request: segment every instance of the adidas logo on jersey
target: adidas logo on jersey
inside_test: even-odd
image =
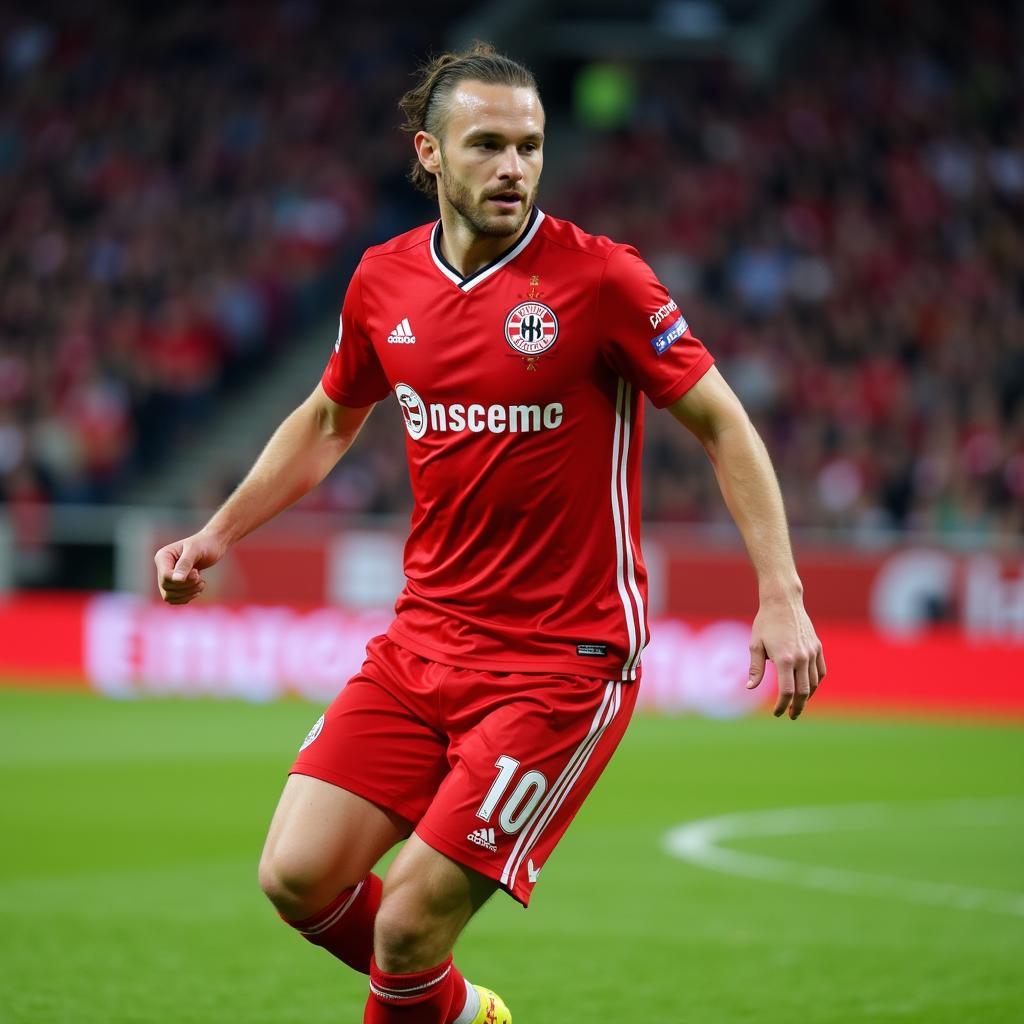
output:
[[[490,851],[496,853],[497,847],[495,841],[495,832],[493,828],[481,828],[470,833],[467,837],[469,841]]]
[[[416,344],[416,337],[412,331],[408,318],[404,318],[393,330],[386,340],[390,344]]]

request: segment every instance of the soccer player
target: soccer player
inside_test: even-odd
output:
[[[364,1023],[508,1024],[511,1014],[497,995],[467,982],[452,963],[452,947],[467,921],[498,887],[526,906],[544,865],[618,744],[634,706],[648,632],[639,509],[643,394],[694,433],[706,449],[756,570],[761,600],[752,631],[749,687],[760,683],[768,657],[778,668],[777,714],[797,718],[826,672],[821,647],[804,608],[779,492],[767,453],[743,410],[671,297],[636,251],[543,213],[535,203],[543,161],[544,113],[534,79],[524,67],[480,44],[465,53],[438,56],[402,101],[415,148],[412,182],[439,199],[440,219],[367,250],[348,285],[335,349],[317,388],[279,427],[244,481],[199,533],[160,549],[155,558],[161,596],[171,604],[187,604],[205,589],[203,575],[234,543],[313,488],[346,452],[375,403],[393,391],[404,414],[408,463],[415,503],[405,557],[406,583],[387,634],[369,640],[365,663],[308,733],[271,823],[260,867],[260,883],[285,922],[370,979]],[[371,870],[385,852],[406,839],[382,882]]]

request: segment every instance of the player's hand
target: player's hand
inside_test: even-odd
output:
[[[784,598],[763,599],[753,625],[750,646],[751,656],[748,689],[752,689],[760,683],[764,675],[766,659],[770,658],[775,663],[778,682],[778,697],[773,713],[777,718],[789,710],[789,717],[794,720],[799,717],[807,702],[825,677],[826,669],[822,647],[800,597]]]
[[[201,531],[193,536],[169,544],[159,550],[154,557],[157,575],[157,583],[162,599],[169,604],[186,604],[202,593],[206,586],[201,571],[217,563],[226,551],[226,546],[213,535]]]

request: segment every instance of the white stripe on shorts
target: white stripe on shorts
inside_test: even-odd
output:
[[[589,759],[605,730],[618,712],[621,701],[621,682],[609,681],[606,686],[602,701],[587,735],[577,748],[559,777],[532,815],[521,832],[503,870],[500,882],[511,890],[514,886],[515,879],[525,859],[535,846],[546,826],[559,809],[584,770]]]

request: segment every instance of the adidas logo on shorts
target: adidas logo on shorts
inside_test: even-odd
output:
[[[386,340],[390,344],[416,344],[416,337],[412,331],[408,318],[404,318],[393,330]]]
[[[467,837],[469,841],[490,851],[496,853],[497,847],[495,841],[495,832],[493,828],[481,828],[470,833]]]

